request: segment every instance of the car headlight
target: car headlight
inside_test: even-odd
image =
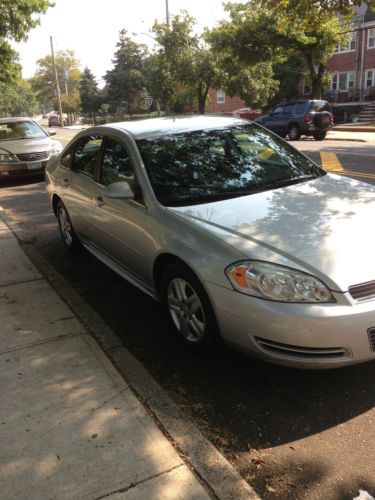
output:
[[[12,162],[16,161],[12,154],[0,154],[0,162]]]
[[[62,149],[62,147],[60,146],[56,146],[56,147],[52,149],[49,152],[51,157],[52,156],[57,155],[61,153]]]
[[[320,303],[327,302],[336,302],[330,290],[320,280],[313,276],[293,269],[278,265],[265,262],[248,260],[236,263],[230,266],[225,270],[226,274],[235,290],[250,295],[270,300],[286,302],[294,302],[298,303],[305,302],[309,303],[314,302]]]

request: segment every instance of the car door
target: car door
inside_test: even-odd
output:
[[[263,117],[262,121],[262,125],[263,125],[270,130],[280,135],[283,129],[282,120],[283,109],[284,105],[277,105],[273,110],[268,116]]]
[[[99,167],[99,162],[102,154],[103,136],[91,134],[80,138],[77,142],[62,158],[62,176],[61,180],[63,196],[63,201],[68,211],[74,228],[77,234],[84,240],[91,240],[96,237],[92,218],[92,212],[95,205],[95,201],[100,192],[100,187],[96,179]]]
[[[142,192],[135,169],[127,148],[118,138],[106,137],[103,147],[103,151],[98,177],[100,189],[97,195],[95,207],[92,214],[93,222],[95,226],[95,241],[100,250],[108,256],[137,280],[147,284],[150,280],[150,272],[152,257],[156,250],[155,241],[153,235],[153,225]],[[135,196],[130,199],[113,199],[106,196],[106,188],[115,182],[127,181]]]

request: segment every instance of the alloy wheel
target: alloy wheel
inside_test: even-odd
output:
[[[198,295],[191,285],[182,278],[174,278],[169,283],[167,291],[167,304],[173,321],[177,329],[186,341],[194,343],[201,341],[205,334],[206,325],[206,321],[203,307]]]
[[[59,209],[58,214],[59,223],[62,236],[65,242],[68,247],[71,247],[73,243],[73,229],[68,215],[64,207],[60,205]]]

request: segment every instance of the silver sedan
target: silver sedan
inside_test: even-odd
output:
[[[333,368],[375,359],[375,232],[371,229],[375,214],[375,187],[327,173],[283,140],[260,126],[240,119],[217,117],[187,117],[144,120],[93,127],[79,133],[60,155],[51,159],[47,167],[47,187],[65,246],[70,250],[83,246],[111,268],[139,288],[164,304],[177,335],[187,347],[201,352],[211,348],[219,338],[266,360],[286,365],[311,368]]]
[[[0,118],[0,180],[3,178],[10,178],[34,175],[44,175],[47,160],[52,156],[61,152],[62,148],[61,144],[48,136],[56,134],[54,133],[47,133],[31,118],[14,117],[12,118]]]

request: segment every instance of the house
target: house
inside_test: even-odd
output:
[[[232,97],[226,94],[223,90],[219,89],[213,89],[209,88],[208,97],[206,107],[206,113],[227,114],[231,114],[234,110],[245,107],[245,105],[241,98],[236,96]]]
[[[331,74],[330,85],[323,93],[323,97],[335,104],[335,106],[345,108],[350,116],[352,109],[354,114],[359,112],[360,108],[368,106],[371,101],[375,101],[375,13],[366,4],[355,8],[356,14],[352,21],[352,30],[349,41],[344,45],[338,45],[336,51],[327,63],[327,71]],[[303,85],[302,92],[305,96],[309,94],[310,90],[308,85]]]

